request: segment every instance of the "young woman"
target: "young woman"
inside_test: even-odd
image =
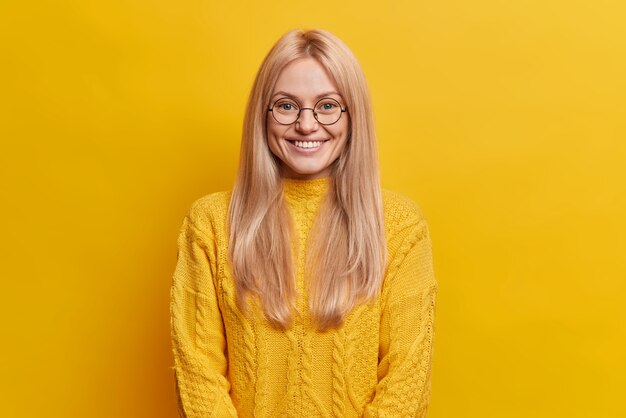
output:
[[[214,193],[195,200],[184,219],[178,241],[178,259],[171,292],[171,324],[175,374],[181,416],[190,417],[425,417],[430,395],[436,291],[428,227],[417,204],[399,194],[381,191],[371,104],[363,72],[350,50],[336,36],[322,30],[290,31],[276,43],[260,66],[248,103],[244,123],[239,170],[233,191]]]

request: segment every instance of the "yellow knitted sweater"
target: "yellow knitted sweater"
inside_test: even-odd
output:
[[[335,417],[425,417],[430,395],[435,305],[437,285],[434,275],[428,227],[417,204],[398,194],[383,190],[385,230],[389,257],[381,292],[375,303],[357,306],[347,317],[342,328],[324,332],[316,331],[307,312],[307,278],[303,273],[305,252],[300,252],[295,261],[298,298],[297,306],[302,315],[295,315],[290,328],[285,331],[274,329],[257,309],[249,319],[240,311],[235,301],[235,287],[228,259],[227,211],[230,192],[214,193],[195,200],[184,219],[178,239],[178,257],[171,290],[171,333],[180,415],[188,417]],[[328,179],[306,180],[284,180],[285,200],[291,212],[295,226],[294,243],[304,249],[308,233],[329,184]]]

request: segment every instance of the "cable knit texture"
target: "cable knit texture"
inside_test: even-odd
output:
[[[294,316],[291,327],[285,331],[273,328],[265,318],[258,299],[251,299],[249,316],[244,315],[236,305],[234,281],[228,258],[227,211],[231,192],[212,193],[195,201],[184,218],[178,238],[178,258],[171,289],[171,330],[179,414],[188,418],[211,417],[425,417],[430,397],[435,305],[437,286],[433,270],[431,243],[427,224],[418,205],[397,193],[383,191],[385,230],[389,258],[381,291],[375,303],[357,306],[347,317],[341,329],[317,332],[308,311],[308,277],[303,273],[308,234],[329,185],[329,178],[311,180],[284,180],[284,196],[294,221],[293,249],[298,297],[296,304],[300,314]]]

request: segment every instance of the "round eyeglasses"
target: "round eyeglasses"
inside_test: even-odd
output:
[[[279,98],[268,111],[272,113],[273,117],[279,124],[288,125],[295,123],[299,119],[301,111],[306,110],[311,110],[316,121],[323,125],[331,125],[336,123],[341,117],[342,113],[347,111],[347,108],[342,108],[340,103],[336,100],[332,98],[323,98],[318,101],[313,108],[301,108],[297,102],[290,98]]]

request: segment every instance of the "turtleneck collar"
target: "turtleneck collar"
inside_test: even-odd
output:
[[[283,178],[282,182],[283,184],[284,195],[287,200],[295,203],[314,202],[319,203],[326,193],[329,187],[331,181],[331,177],[322,177],[324,178],[312,179],[299,179]]]

